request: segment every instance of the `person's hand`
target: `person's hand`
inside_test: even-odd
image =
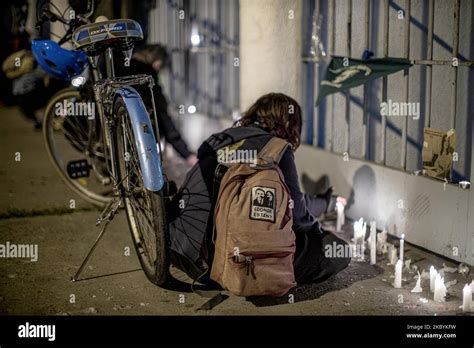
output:
[[[346,206],[347,204],[347,198],[341,196],[337,196],[336,202],[338,202],[342,204],[344,205],[342,206]]]
[[[194,166],[198,161],[198,159],[196,155],[194,154],[189,155],[186,159],[186,163],[190,166]]]

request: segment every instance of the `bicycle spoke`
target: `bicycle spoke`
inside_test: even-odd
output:
[[[146,214],[139,213],[139,211],[143,211],[142,207],[134,200],[129,200],[132,204],[135,214],[135,221],[141,226],[140,231],[145,232],[140,234],[140,238],[144,239],[144,248],[150,260],[153,261],[156,259],[155,252],[154,253],[156,243],[154,241],[154,231],[152,219]]]
[[[151,210],[146,208],[142,205],[139,205],[138,202],[134,201],[135,204],[137,204],[136,208],[137,207],[140,211],[144,211],[143,212],[152,216],[152,214],[153,214]]]

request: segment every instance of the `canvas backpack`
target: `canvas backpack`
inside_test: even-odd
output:
[[[273,137],[258,154],[258,163],[237,163],[229,166],[221,181],[214,214],[214,236],[215,250],[210,277],[225,289],[238,296],[268,295],[273,296],[282,296],[296,285],[293,264],[295,249],[295,235],[292,229],[291,197],[278,164],[289,143],[282,139]]]

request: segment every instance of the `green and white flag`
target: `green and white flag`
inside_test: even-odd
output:
[[[326,72],[325,79],[321,81],[316,105],[318,105],[324,97],[330,94],[346,90],[366,83],[377,78],[391,74],[412,67],[410,60],[402,58],[388,58],[361,60],[344,57],[333,56]]]

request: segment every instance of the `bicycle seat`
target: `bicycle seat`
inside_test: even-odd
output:
[[[103,50],[110,47],[116,48],[123,50],[132,48],[134,41],[143,40],[143,33],[140,25],[136,21],[128,19],[115,19],[95,23],[87,24],[82,26],[75,30],[72,36],[72,40],[76,49],[84,51],[88,55],[97,55]]]

